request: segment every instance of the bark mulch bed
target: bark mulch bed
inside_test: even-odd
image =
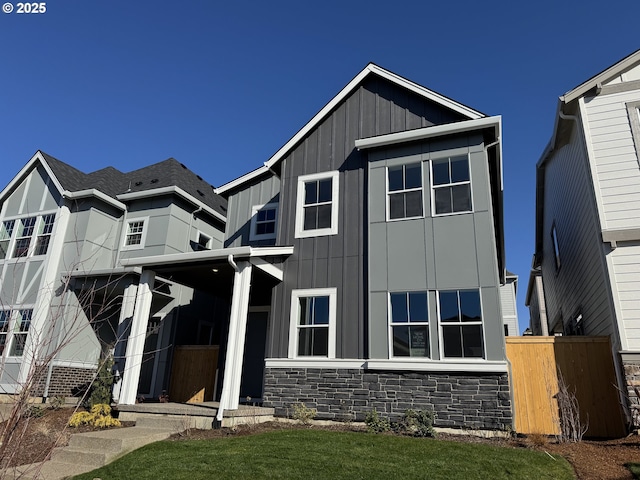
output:
[[[476,442],[511,448],[529,448],[563,456],[574,466],[578,480],[632,480],[634,477],[624,465],[628,463],[640,463],[640,435],[631,435],[622,439],[597,441],[591,440],[569,444],[558,444],[552,439],[541,436],[522,437],[503,439],[492,439],[461,435],[439,434],[438,439],[462,442]],[[57,410],[46,409],[42,417],[28,419],[22,440],[16,450],[11,465],[17,465],[42,461],[54,447],[66,445],[71,434],[94,430],[90,427],[72,428],[65,426],[74,410],[65,408]],[[191,430],[172,436],[171,441],[177,441],[199,439],[211,439],[237,435],[246,435],[288,428],[321,428],[339,431],[350,430],[362,430],[360,426],[347,424],[335,424],[327,426],[306,426],[282,422],[269,422],[263,424],[239,426],[233,429],[205,430]]]

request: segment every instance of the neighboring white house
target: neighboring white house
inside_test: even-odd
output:
[[[516,304],[518,280],[518,276],[515,274],[506,270],[505,283],[500,288],[500,292],[502,311],[504,324],[505,336],[519,336],[518,325],[517,304]]]
[[[537,166],[536,248],[533,268],[541,270],[549,332],[579,335],[605,335],[610,337],[620,383],[631,385],[640,370],[640,49],[560,97],[552,137]],[[537,280],[533,274],[529,282]]]

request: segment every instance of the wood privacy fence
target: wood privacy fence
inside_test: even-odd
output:
[[[516,432],[526,434],[537,433],[551,435],[559,435],[558,404],[555,396],[558,392],[558,376],[561,374],[570,391],[574,392],[579,405],[581,420],[587,422],[589,427],[586,436],[610,438],[624,436],[627,432],[619,397],[612,355],[608,337],[506,337],[506,352],[511,365],[511,383],[514,399],[514,420]]]

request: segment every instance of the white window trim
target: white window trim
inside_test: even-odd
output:
[[[385,169],[386,202],[386,222],[392,222],[423,218],[425,217],[424,192],[424,169],[423,164],[424,162],[420,160],[416,162],[409,162],[405,164],[388,166]],[[409,192],[420,190],[422,195],[422,215],[418,216],[405,217],[392,219],[390,217],[390,195]],[[420,188],[414,188],[401,190],[390,192],[389,189],[389,168],[393,168],[399,166],[404,166],[413,164],[419,162],[421,171],[421,184]]]
[[[130,218],[126,218],[123,230],[123,235],[121,245],[122,245],[121,250],[123,251],[143,249],[145,247],[147,234],[149,227],[149,218],[147,215],[146,217]],[[129,225],[134,222],[143,222],[143,229],[141,235],[141,240],[140,244],[134,245],[126,245],[126,241],[128,234],[128,229]]]
[[[470,288],[444,289],[436,291],[436,295],[437,317],[440,352],[440,358],[448,362],[473,362],[477,361],[482,362],[486,361],[487,352],[486,345],[485,319],[481,288],[477,287],[472,287]],[[483,355],[480,357],[445,357],[444,344],[443,326],[452,325],[477,325],[479,322],[442,322],[441,316],[440,297],[439,295],[440,291],[470,291],[473,290],[477,290],[479,295],[481,314],[481,319],[480,323],[482,331],[482,341]]]
[[[297,188],[296,214],[295,225],[295,238],[303,238],[330,235],[334,235],[338,233],[339,194],[339,171],[331,171],[301,176],[298,177]],[[326,179],[332,179],[332,197],[331,220],[331,226],[328,228],[309,230],[304,230],[304,200],[305,192],[304,186],[305,182]]]
[[[337,288],[318,288],[314,289],[292,289],[291,296],[290,325],[288,358],[327,358],[331,359],[335,358],[336,336],[336,328]],[[300,311],[299,305],[300,305],[299,299],[306,297],[319,297],[322,296],[329,296],[329,314],[328,337],[328,355],[324,357],[319,356],[315,357],[305,356],[298,356],[298,322]]]
[[[7,255],[4,259],[0,259],[0,262],[11,261],[24,261],[32,257],[45,257],[46,253],[42,255],[36,255],[35,252],[38,238],[44,235],[38,232],[43,225],[44,217],[50,215],[54,215],[53,231],[49,234],[51,242],[55,233],[58,220],[58,210],[47,210],[29,214],[25,214],[6,216],[0,219],[0,224],[10,221],[14,221],[14,225],[12,235],[10,236],[7,251]],[[15,245],[18,237],[17,233],[21,220],[31,217],[35,217],[36,221],[28,250],[26,255],[18,257],[14,256]],[[50,251],[48,247],[47,253]]]
[[[387,296],[388,304],[388,327],[389,359],[401,359],[404,361],[425,361],[433,359],[433,352],[431,346],[431,335],[429,318],[426,322],[409,322],[411,321],[393,323],[392,320],[391,295],[397,293],[404,293],[405,295],[409,293],[424,293],[427,298],[427,313],[429,313],[429,292],[426,290],[411,290],[407,291],[390,291]],[[425,357],[397,356],[394,355],[393,346],[393,326],[426,326],[428,334],[428,351],[429,355]]]
[[[260,240],[275,239],[277,234],[278,219],[279,211],[279,204],[275,202],[270,203],[259,205],[254,205],[252,209],[250,229],[250,241],[255,240]],[[275,209],[275,227],[273,233],[265,234],[256,234],[257,222],[257,213],[264,209]]]
[[[30,335],[33,324],[33,314],[34,306],[29,305],[27,306],[14,306],[13,308],[4,310],[10,310],[10,314],[3,355],[7,359],[20,359],[24,357],[27,350]],[[32,316],[29,329],[25,332],[21,332],[19,328],[21,321],[20,311],[31,310]],[[20,355],[12,355],[10,354],[16,339],[16,335],[25,335],[24,352]]]
[[[473,190],[473,181],[472,177],[471,164],[468,152],[467,154],[451,155],[442,157],[432,158],[430,161],[430,175],[431,183],[430,181],[431,197],[431,213],[433,217],[441,217],[474,213]],[[435,190],[441,188],[450,187],[458,185],[464,185],[469,183],[470,191],[470,210],[456,212],[442,213],[436,213]],[[459,182],[438,185],[434,185],[433,163],[440,160],[449,159],[456,157],[466,156],[469,170],[469,181]]]
[[[204,250],[211,250],[212,240],[212,236],[207,234],[204,232],[197,230],[196,235],[196,245],[200,245],[199,240],[201,236],[207,238],[207,241],[205,247],[204,245]]]

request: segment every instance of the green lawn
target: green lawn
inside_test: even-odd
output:
[[[97,478],[102,480],[119,479],[234,479],[347,479],[388,480],[396,478],[467,479],[573,479],[572,468],[563,458],[553,459],[544,453],[522,449],[504,448],[475,444],[353,432],[335,432],[319,430],[297,430],[293,429],[239,437],[221,438],[210,440],[153,443],[133,452],[107,466],[75,478],[91,480]]]
[[[627,463],[625,466],[628,468],[636,479],[640,478],[640,464],[638,463]]]

